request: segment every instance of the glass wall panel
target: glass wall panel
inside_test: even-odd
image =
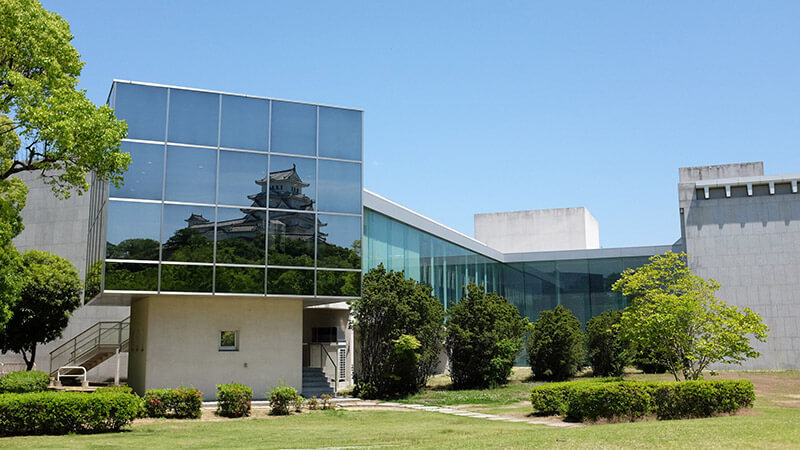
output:
[[[297,103],[272,101],[271,152],[316,156],[316,106]]]
[[[571,310],[580,321],[584,324],[590,317],[590,306],[589,285],[588,260],[570,260],[568,261],[556,261],[556,274],[560,284],[560,304],[566,308]]]
[[[162,252],[162,261],[200,262],[212,263],[215,221],[215,209],[211,207],[167,204],[164,208],[164,218],[162,238],[163,245]]]
[[[625,298],[621,293],[613,291],[612,287],[615,282],[620,279],[621,273],[623,271],[622,258],[606,258],[602,259],[591,259],[588,261],[589,267],[591,306],[590,317],[598,315],[607,310],[620,310],[625,308]]]
[[[264,294],[265,288],[265,268],[253,268],[233,267],[217,266],[215,276],[215,292],[220,293],[236,293],[259,294]]]
[[[119,263],[107,262],[105,272],[105,290],[146,291],[154,292],[158,290],[158,264]]]
[[[217,147],[218,143],[219,117],[219,109],[220,95],[216,94],[179,89],[170,89],[168,141],[171,142],[211,146]]]
[[[267,273],[268,278],[267,293],[273,295],[277,294],[288,295],[314,295],[314,270],[286,269],[282,269],[268,268]]]
[[[353,110],[325,107],[319,107],[319,156],[353,160],[362,161],[361,143],[362,135],[362,112]]]
[[[191,292],[204,293],[212,291],[213,271],[213,266],[180,265],[161,264],[161,291],[182,292]]]
[[[218,207],[217,211],[216,236],[216,263],[223,263],[265,265],[265,249],[266,211],[262,210],[227,208]]]
[[[362,190],[361,183],[361,164],[326,160],[319,160],[318,197],[318,210],[328,212],[336,212],[360,214]]]
[[[167,151],[167,163],[165,193],[165,200],[200,203],[214,203],[216,195],[216,172],[217,150],[192,147],[168,146]]]
[[[318,217],[318,267],[335,268],[344,268],[361,269],[361,218],[356,216],[325,215],[321,214]]]
[[[244,97],[240,96],[222,95],[221,127],[220,144],[223,147],[266,151],[268,144],[269,114],[269,100]]]
[[[265,207],[264,198],[268,183],[266,179],[267,165],[267,155],[221,150],[219,158],[219,176],[218,203],[223,205],[256,206]]]
[[[316,159],[270,155],[270,164],[269,207],[272,208],[310,211],[315,209],[314,205],[316,197]]]
[[[115,83],[116,92],[115,113],[117,119],[126,121],[128,126],[127,138],[158,141],[164,142],[166,134],[167,88],[138,85],[126,83]]]
[[[361,295],[361,272],[339,271],[333,271],[317,270],[317,296],[334,296],[357,297]]]
[[[159,255],[159,247],[161,212],[161,205],[150,203],[109,201],[106,253],[106,258],[115,259],[147,260],[158,261]]]
[[[164,153],[164,145],[158,145],[128,142],[122,142],[121,151],[131,153],[131,162],[124,176],[124,184],[119,188],[110,185],[110,197],[158,200],[162,199]]]
[[[268,264],[274,266],[295,266],[314,267],[314,240],[316,215],[308,213],[277,211],[269,211],[269,243]]]

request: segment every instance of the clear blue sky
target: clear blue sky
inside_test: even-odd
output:
[[[473,213],[578,206],[586,206],[599,222],[602,247],[669,244],[679,237],[676,183],[679,166],[763,160],[768,174],[800,173],[800,1],[573,2],[364,2],[76,1],[44,1],[44,5],[69,20],[78,49],[86,62],[80,84],[95,102],[104,103],[112,78],[163,83],[361,108],[365,110],[365,187],[469,235],[473,234]]]

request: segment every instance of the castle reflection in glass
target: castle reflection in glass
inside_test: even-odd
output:
[[[175,292],[346,297],[360,296],[361,260],[362,112],[356,110],[117,81],[108,99],[118,118],[128,121],[129,133],[121,148],[133,157],[122,188],[93,184],[89,239],[87,301],[100,293]]]

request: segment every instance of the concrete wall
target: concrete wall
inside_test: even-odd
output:
[[[770,330],[767,343],[754,345],[763,355],[759,358],[731,368],[758,369],[800,369],[800,279],[798,269],[800,265],[800,194],[767,195],[724,198],[697,199],[695,182],[679,183],[679,192],[684,234],[683,238],[693,272],[705,278],[712,278],[722,284],[717,298],[737,306],[750,308],[761,315]],[[717,173],[726,178],[753,176],[758,172],[760,163],[754,163],[741,172],[742,165],[706,170],[705,173]],[[703,175],[702,180],[710,180]]]
[[[586,249],[599,248],[599,226],[593,216],[583,207],[496,213],[476,214],[474,218],[476,239],[501,252],[509,253]]]
[[[298,299],[271,299],[248,297],[175,296],[162,295],[133,300],[132,312],[131,372],[128,383],[140,394],[146,389],[176,387],[180,385],[198,388],[208,400],[216,397],[216,384],[239,381],[251,387],[255,398],[263,398],[267,389],[282,382],[300,390],[302,383],[302,334],[303,316],[302,301]],[[224,330],[239,330],[239,351],[219,351],[219,333]]]
[[[50,252],[62,257],[73,263],[79,271],[83,282],[86,263],[89,207],[89,194],[75,195],[65,200],[58,200],[38,172],[26,172],[18,175],[27,185],[29,189],[26,206],[22,212],[25,230],[13,240],[16,247],[21,253],[33,249]],[[64,342],[100,321],[120,321],[129,315],[129,307],[120,307],[83,306],[74,312],[61,338],[45,345],[38,346],[36,364],[38,369],[49,372],[49,353]],[[113,358],[88,372],[90,381],[100,381],[113,379],[116,369],[116,362]],[[21,356],[16,354],[0,355],[1,362],[22,362]],[[124,376],[127,370],[127,354],[122,354],[121,372]]]
[[[699,166],[679,168],[679,182],[684,183],[714,179],[719,179],[743,177],[754,176],[764,176],[763,162],[749,162],[747,163],[738,163],[718,165]]]

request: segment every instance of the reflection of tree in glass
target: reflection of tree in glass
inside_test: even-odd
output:
[[[310,270],[278,269],[268,269],[268,280],[267,293],[272,294],[309,295],[313,295],[314,291],[314,272]]]
[[[317,294],[324,296],[338,296],[357,297],[361,295],[361,272],[317,271]]]
[[[209,266],[166,265],[162,265],[161,280],[161,290],[183,292],[211,292],[213,275],[213,268]]]
[[[188,228],[178,229],[164,244],[163,251],[163,258],[167,261],[213,262],[213,240],[206,236],[206,234],[196,229]],[[211,235],[213,238],[213,229]]]
[[[352,268],[356,269],[361,268],[361,240],[353,241],[352,247],[348,248],[325,242],[320,242],[318,246],[319,267],[338,268]]]
[[[95,297],[100,292],[102,271],[102,261],[98,260],[90,264],[87,270],[86,276],[84,300],[88,301]]]
[[[106,262],[104,290],[156,291],[158,288],[158,266],[154,264],[120,263]]]
[[[122,240],[118,245],[107,241],[106,253],[108,258],[113,259],[153,260],[157,261],[159,257],[159,242],[153,239],[137,238]]]
[[[216,277],[215,288],[216,292],[231,293],[240,293],[263,294],[265,286],[264,279],[264,269],[231,267],[218,267],[216,269]]]

